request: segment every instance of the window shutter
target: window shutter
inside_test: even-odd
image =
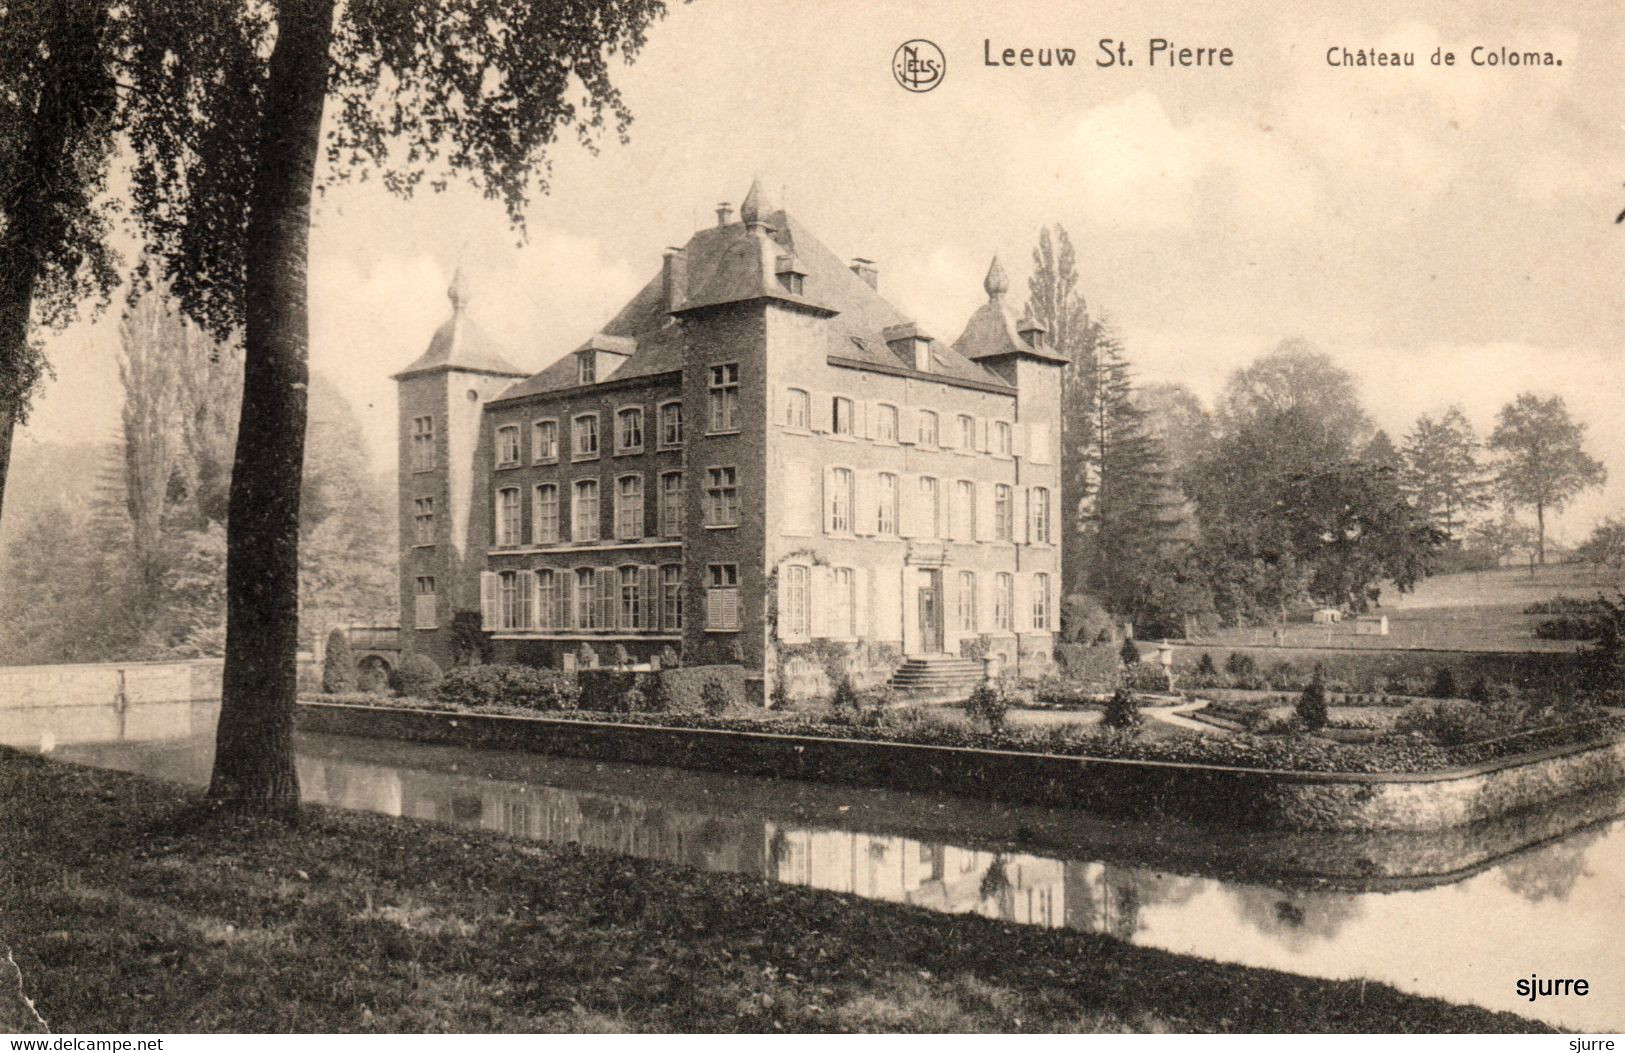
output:
[[[638,575],[642,625],[645,630],[655,630],[659,628],[659,593],[660,583],[658,566],[646,566],[639,567]]]
[[[1028,426],[1021,423],[1013,423],[1012,428],[1012,452],[1015,457],[1026,458],[1028,449]]]
[[[876,572],[871,592],[874,608],[870,631],[874,640],[893,642],[902,640],[902,603],[901,570],[897,568],[888,568]]]
[[[994,513],[995,507],[993,486],[978,481],[975,485],[976,507],[976,541],[991,541],[995,536]]]
[[[855,493],[853,522],[854,532],[861,535],[874,535],[878,528],[878,509],[876,473],[865,471],[857,471],[855,475],[854,489]]]
[[[1014,598],[1012,616],[1012,629],[1017,632],[1025,632],[1031,628],[1031,587],[1030,575],[1016,574],[1014,578]]]
[[[991,451],[990,422],[987,418],[977,417],[976,422],[976,436],[977,442],[976,451],[985,453]]]
[[[919,411],[913,407],[899,407],[898,441],[903,444],[916,444],[918,439]]]
[[[1026,487],[1014,487],[1012,494],[1013,506],[1012,513],[1012,540],[1019,544],[1030,543],[1030,490]]]
[[[834,533],[833,521],[834,501],[836,492],[833,468],[826,466],[822,472],[822,500],[821,504],[822,526],[823,533]]]
[[[869,418],[872,404],[864,400],[855,400],[853,402],[853,433],[855,437],[867,439],[870,435],[869,426]]]
[[[957,415],[946,413],[939,415],[938,430],[938,445],[945,450],[951,450],[956,449],[960,440],[959,431],[959,423]]]
[[[519,615],[513,628],[520,629],[530,629],[536,627],[537,595],[537,576],[534,570],[523,570],[518,573],[516,585],[516,598],[524,606],[515,614]]]
[[[867,639],[870,632],[870,598],[871,592],[870,581],[873,571],[869,568],[856,568],[853,573],[853,615],[854,633],[860,639]]]
[[[811,429],[817,432],[828,433],[833,432],[833,397],[829,392],[811,391],[809,395],[811,404],[810,423]]]
[[[979,631],[984,634],[996,631],[996,595],[998,591],[998,575],[994,573],[982,573],[977,576],[976,604]]]
[[[494,630],[500,623],[500,587],[497,573],[486,571],[480,574],[480,588],[482,619],[482,629],[488,631]]]
[[[1044,423],[1035,423],[1027,426],[1028,433],[1027,440],[1027,457],[1033,464],[1044,465],[1049,464],[1049,440],[1050,432],[1049,425]]]
[[[831,594],[829,586],[829,567],[814,565],[809,568],[808,578],[810,623],[808,635],[812,638],[826,638],[829,634],[829,610]]]
[[[776,595],[776,609],[777,635],[780,640],[787,640],[791,638],[789,627],[791,618],[790,611],[790,586],[789,582],[790,566],[782,563],[778,569]]]

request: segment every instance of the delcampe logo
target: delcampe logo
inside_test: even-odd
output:
[[[929,40],[915,39],[904,43],[895,51],[892,62],[892,69],[897,82],[908,91],[919,93],[928,92],[940,84],[946,72],[946,59],[940,48]]]

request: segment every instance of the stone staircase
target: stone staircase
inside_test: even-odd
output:
[[[894,674],[889,684],[897,690],[908,694],[941,697],[965,698],[983,678],[983,663],[979,660],[962,658],[946,655],[928,655],[909,658]]]

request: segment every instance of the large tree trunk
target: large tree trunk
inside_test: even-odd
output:
[[[293,725],[297,686],[299,510],[305,439],[308,379],[307,264],[311,198],[327,84],[335,0],[283,0],[278,4],[277,39],[269,67],[248,221],[244,393],[230,489],[227,543],[227,634],[223,692],[210,797],[240,811],[297,819],[299,792],[293,754]]]

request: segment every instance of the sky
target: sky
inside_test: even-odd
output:
[[[318,201],[311,255],[312,367],[335,381],[361,413],[372,457],[381,470],[394,466],[394,371],[419,354],[450,309],[443,292],[459,264],[473,281],[472,315],[508,345],[518,366],[537,370],[580,343],[659,268],[661,252],[711,221],[718,201],[738,203],[755,175],[835,253],[879,261],[881,291],[940,338],[952,340],[983,298],[981,279],[996,252],[1021,293],[1040,225],[1062,223],[1078,245],[1085,297],[1118,327],[1142,382],[1180,381],[1211,404],[1229,374],[1290,336],[1305,338],[1358,378],[1369,413],[1398,440],[1418,415],[1459,403],[1483,436],[1499,407],[1523,391],[1562,395],[1613,477],[1555,521],[1554,537],[1580,540],[1596,520],[1625,506],[1625,372],[1618,346],[1625,329],[1625,230],[1612,222],[1625,203],[1624,24],[1600,3],[1300,3],[1287,15],[1261,4],[1112,4],[701,0],[673,7],[619,81],[635,117],[626,146],[610,140],[594,155],[567,141],[554,152],[551,195],[535,199],[523,243],[496,204],[463,187],[400,201],[375,184],[341,186]],[[19,441],[106,440],[117,429],[116,319],[108,315],[47,338],[55,371]],[[949,63],[940,87],[907,93],[891,77],[892,52],[911,37],[935,41]],[[1230,47],[1230,68],[1150,68],[1145,52],[1151,36],[1182,46]],[[1068,68],[988,68],[983,48],[1075,47],[1081,64]],[[1467,56],[1474,45],[1553,52],[1561,67],[1474,67]],[[1329,48],[1414,52],[1414,68],[1330,68],[1325,54]],[[1134,67],[1095,67],[1102,37],[1126,41]],[[1455,67],[1431,65],[1439,47],[1458,53]]]

